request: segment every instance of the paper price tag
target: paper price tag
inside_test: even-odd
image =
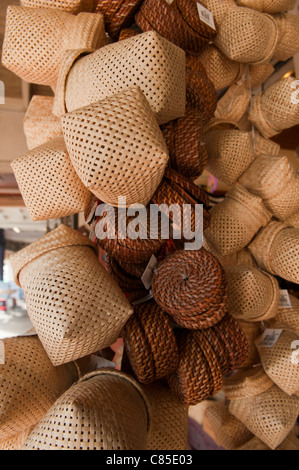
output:
[[[156,266],[158,265],[158,261],[156,257],[153,254],[141,278],[142,281],[146,289],[150,289],[151,287],[152,280]]]
[[[113,362],[99,356],[93,355],[91,355],[91,366],[93,370],[97,370],[103,368],[115,368],[116,364]]]
[[[292,308],[292,306],[288,291],[289,290],[280,290],[280,297],[279,304],[279,308]]]
[[[264,347],[269,348],[273,347],[279,338],[283,330],[281,329],[266,329],[262,335],[257,341],[257,346],[260,347]]]
[[[206,24],[215,30],[216,30],[215,22],[214,21],[213,14],[207,9],[202,5],[199,3],[197,3],[197,7],[200,19]]]
[[[5,363],[5,351],[4,342],[0,340],[0,365],[4,365]]]

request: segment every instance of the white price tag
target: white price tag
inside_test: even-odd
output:
[[[146,289],[150,289],[151,287],[152,280],[154,273],[154,271],[158,263],[158,261],[154,255],[153,254],[141,278],[142,281]]]
[[[283,330],[281,329],[266,329],[262,335],[257,341],[257,346],[260,347],[272,348],[275,344],[279,338]]]
[[[0,365],[4,365],[5,363],[5,349],[4,342],[0,340]]]
[[[115,368],[116,364],[113,362],[99,356],[93,355],[91,355],[91,366],[93,370],[97,370],[103,368]]]
[[[216,30],[215,22],[214,21],[213,14],[207,9],[204,6],[197,2],[197,7],[200,19],[209,26],[215,30]]]
[[[292,306],[288,291],[289,290],[280,290],[280,297],[279,304],[279,308],[292,308]]]

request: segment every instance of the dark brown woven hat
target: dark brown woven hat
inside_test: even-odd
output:
[[[105,263],[108,271],[119,286],[125,293],[130,293],[138,291],[143,292],[143,296],[147,295],[147,292],[142,282],[140,277],[131,275],[122,268],[115,258],[113,258],[108,255],[106,255]]]
[[[199,13],[197,7],[197,0],[177,0],[177,6],[187,24],[198,34],[203,38],[205,38],[208,42],[214,39],[216,35],[216,30],[210,26],[200,18]]]
[[[173,317],[174,321],[183,328],[192,329],[204,329],[215,325],[224,317],[227,312],[227,291],[224,272],[222,267],[216,258],[203,248],[196,251],[188,251],[180,250],[176,251],[167,257],[160,263],[155,271],[152,282],[152,290],[154,298],[160,307]]]
[[[125,351],[128,359],[136,377],[141,383],[149,383],[166,376],[171,373],[176,369],[178,362],[178,349],[174,332],[168,315],[160,309],[158,305],[153,301],[149,301],[135,306],[134,313],[126,324],[123,331],[123,336]]]
[[[125,28],[121,30],[119,36],[119,41],[133,37],[139,34],[137,31],[131,28]]]
[[[121,30],[131,25],[134,21],[134,16],[142,2],[142,0],[97,0],[96,12],[104,14],[105,28],[112,39],[117,38]]]

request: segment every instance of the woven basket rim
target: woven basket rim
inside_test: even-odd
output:
[[[248,375],[248,369],[239,369],[236,374],[237,380],[234,380],[234,375],[228,378],[224,382],[224,391],[228,400],[237,400],[236,393],[240,392],[240,399],[256,396],[266,391],[274,385],[274,383],[266,373],[263,369],[262,365],[258,365],[250,368],[249,370],[253,374]],[[233,397],[230,393],[228,389],[230,381],[232,383],[231,387],[234,389],[232,391]],[[252,389],[252,386],[257,382],[259,385],[259,390]],[[259,374],[254,374],[256,370]]]

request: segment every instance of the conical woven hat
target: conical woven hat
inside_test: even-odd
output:
[[[69,156],[63,137],[59,137],[35,148],[13,161],[11,165],[24,201],[33,221],[54,219],[78,213],[85,210],[89,203],[91,197],[91,193],[83,184],[76,173]]]
[[[116,207],[119,203],[118,197],[126,197],[126,203],[120,205],[142,204],[147,205],[162,179],[168,160],[168,151],[160,129],[148,103],[142,91],[139,87],[128,89],[100,102],[67,114],[62,119],[62,124],[65,141],[74,167],[84,185],[101,200]],[[77,144],[80,137],[80,145]]]
[[[70,13],[76,14],[80,12],[93,12],[95,0],[21,0],[21,5],[25,7],[36,8],[48,8],[46,9],[52,8],[56,10],[61,10]]]
[[[75,52],[69,51],[65,54],[60,71],[54,107],[54,114],[63,114],[67,111],[72,111],[102,100],[131,87],[139,86],[148,101],[160,125],[185,115],[186,94],[185,67],[185,52],[154,32],[147,32],[125,40],[110,44],[93,53],[79,59],[73,64],[74,59],[69,61],[68,58],[73,56]],[[152,80],[154,76],[154,87]]]
[[[78,378],[77,367],[72,363],[57,367],[52,365],[40,341],[35,335],[31,337],[20,337],[3,339],[5,363],[0,368],[0,441],[10,438],[15,439],[15,435],[25,432],[32,426],[36,425],[60,395],[66,391]]]
[[[231,401],[236,400],[253,397],[258,395],[264,392],[273,386],[273,382],[268,376],[261,365],[250,368],[239,370],[234,373],[229,377],[225,379],[224,384],[223,390],[225,394],[226,399]]]
[[[227,406],[222,402],[213,402],[206,408],[204,418],[205,422],[208,421],[209,427],[213,433],[215,442],[220,446],[227,450],[232,450],[248,441],[252,437],[252,433],[236,418],[229,412]]]
[[[265,347],[257,345],[260,355],[262,364],[264,369],[273,382],[280,387],[283,391],[289,395],[292,395],[299,391],[299,373],[298,360],[297,356],[295,357],[294,352],[299,345],[299,337],[294,332],[290,331],[284,330],[280,335],[275,344],[271,347]]]
[[[151,407],[152,425],[148,440],[147,449],[150,450],[189,450],[188,443],[188,407],[182,405],[174,394],[170,390],[168,386],[161,381],[157,381],[142,387],[147,396]]]
[[[8,437],[8,438],[0,440],[0,451],[8,451],[21,450],[21,448],[29,435],[31,433],[35,426],[33,426],[28,429],[16,434],[16,435]]]
[[[261,155],[252,163],[245,173],[241,176],[240,181],[248,190],[262,198],[265,205],[272,213],[275,217],[281,220],[286,219],[299,210],[299,175],[287,157],[279,156]]]
[[[238,322],[245,335],[247,339],[248,345],[248,355],[246,359],[241,366],[243,368],[248,368],[260,363],[260,357],[257,348],[255,344],[255,340],[260,336],[261,332],[261,322],[251,322],[240,320],[238,318]]]
[[[215,113],[215,117],[220,119],[231,120],[234,122],[239,122],[244,116],[246,114],[249,107],[251,97],[249,88],[245,82],[240,82],[232,85],[230,87],[224,95],[218,102],[217,107]]]
[[[232,60],[244,63],[264,63],[269,62],[275,50],[278,39],[278,28],[274,19],[270,16],[248,8],[230,7],[227,10],[219,26],[215,41],[215,45],[228,57]]]
[[[90,13],[80,13],[76,16],[68,13],[51,9],[31,8],[16,6],[9,6],[7,12],[6,25],[2,59],[3,65],[25,81],[31,83],[50,86],[55,88],[58,76],[59,68],[64,51],[71,49],[89,48],[94,49],[104,46],[107,42],[105,33],[103,16]]]
[[[205,232],[205,236],[210,244],[222,255],[228,255],[236,252],[247,246],[259,229],[267,224],[271,217],[260,198],[250,193],[240,185],[236,184],[226,195],[224,200],[212,208],[210,225]]]
[[[235,318],[247,321],[262,321],[275,316],[278,311],[279,297],[279,286],[277,280],[271,275],[253,267],[243,264],[235,266],[226,267],[225,271],[228,289],[228,310]]]
[[[284,307],[286,308],[279,307],[278,312],[275,318],[267,323],[270,328],[279,329],[284,329],[293,331],[299,337],[299,299],[289,294],[289,298],[291,303],[291,307]]]
[[[299,100],[293,98],[296,90],[296,83],[295,78],[289,77],[285,79],[282,79],[276,82],[263,92],[253,97],[249,114],[249,119],[265,138],[270,138],[278,134],[283,130],[294,126],[299,123]]]
[[[274,60],[282,61],[286,61],[295,55],[299,50],[299,41],[298,36],[299,22],[299,18],[297,14],[286,14],[282,13],[274,16],[276,22],[278,26],[280,38],[274,56],[273,55]]]
[[[95,11],[97,13],[103,13],[105,21],[105,26],[106,30],[111,38],[116,39],[119,35],[121,29],[131,25],[134,21],[134,15],[137,11],[141,4],[143,0],[95,0],[94,3],[96,4]]]
[[[35,95],[31,100],[24,118],[24,132],[26,137],[28,149],[30,150],[58,137],[62,136],[61,122],[52,112],[54,98],[49,96],[41,96]]]
[[[235,400],[230,402],[229,411],[237,418],[256,436],[260,439],[272,449],[274,449],[281,444],[293,428],[297,419],[299,408],[299,398],[293,396],[289,396],[278,387],[274,385],[264,392],[253,397]]]
[[[112,279],[109,274],[99,262],[93,250],[94,245],[85,237],[78,232],[62,225],[56,229],[17,253],[11,257],[15,280],[23,289],[29,316],[45,349],[53,364],[57,365],[74,360],[109,346],[117,340],[125,323],[132,314],[132,308],[122,291]]]
[[[22,450],[136,450],[145,450],[150,426],[150,407],[147,397],[137,382],[127,375],[118,371],[106,369],[86,375],[59,398],[39,423],[23,445]]]
[[[257,10],[269,13],[274,13],[283,11],[287,11],[295,8],[296,0],[238,0],[238,3],[246,7],[253,8]]]

